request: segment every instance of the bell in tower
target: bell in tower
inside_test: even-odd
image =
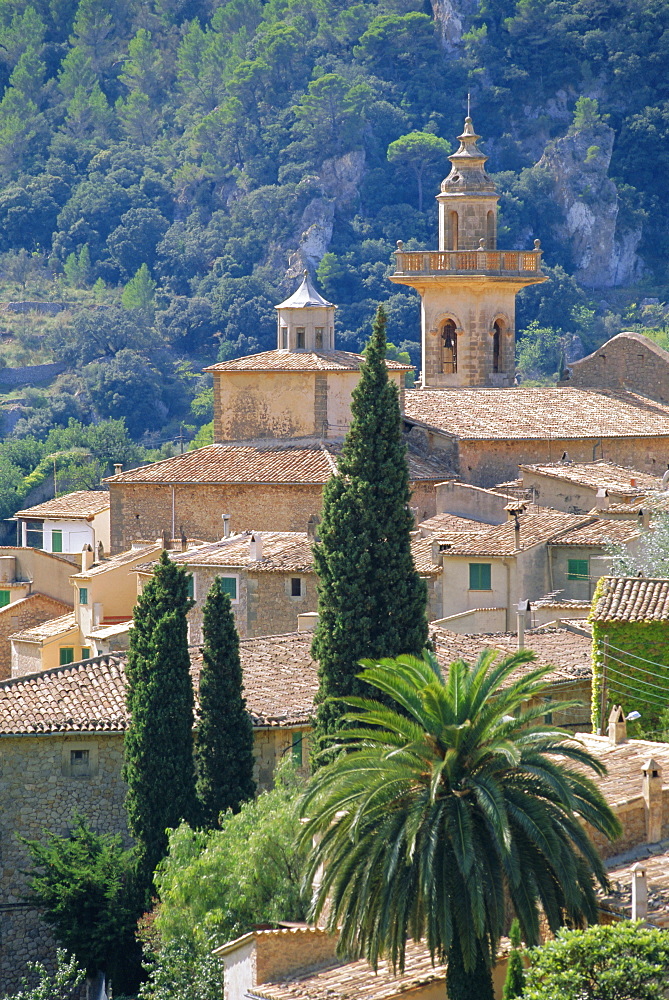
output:
[[[472,120],[468,115],[456,152],[449,157],[452,167],[450,174],[442,181],[437,199],[439,208],[439,251],[404,251],[402,241],[397,243],[396,270],[389,280],[416,288],[422,299],[422,387],[449,388],[484,386],[506,387],[513,385],[515,372],[515,296],[523,287],[548,280],[541,272],[541,253],[537,239],[532,251],[501,251],[497,249],[497,194],[494,183],[485,170],[487,156],[480,151]]]

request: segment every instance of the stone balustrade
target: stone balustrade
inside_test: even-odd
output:
[[[437,251],[404,251],[402,241],[398,241],[395,275],[416,275],[435,276],[445,274],[461,274],[482,273],[501,276],[514,275],[541,274],[541,259],[542,253],[536,240],[533,251],[505,251],[489,250],[482,246],[475,250]]]

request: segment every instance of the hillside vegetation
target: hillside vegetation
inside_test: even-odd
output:
[[[57,314],[0,313],[0,362],[11,365],[57,361],[66,369],[49,387],[8,394],[14,436],[44,442],[53,427],[124,418],[131,438],[153,448],[180,437],[192,438],[211,418],[211,391],[199,372],[203,364],[275,346],[275,303],[291,291],[305,264],[316,270],[325,294],[338,304],[338,342],[342,348],[360,350],[379,301],[387,306],[389,338],[419,364],[419,308],[415,293],[391,285],[386,278],[397,238],[409,248],[436,244],[435,192],[464,117],[467,93],[502,195],[500,243],[521,248],[540,236],[552,282],[521,295],[519,365],[526,379],[557,373],[562,351],[584,351],[623,327],[665,329],[669,208],[663,189],[669,166],[669,6],[662,0],[479,0],[462,0],[454,9],[443,0],[227,0],[7,0],[0,7],[0,301],[56,301],[65,307]]]

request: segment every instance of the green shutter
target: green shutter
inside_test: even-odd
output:
[[[589,565],[588,560],[576,559],[568,559],[568,580],[582,580],[587,581],[589,578]]]
[[[6,606],[10,604],[11,595],[10,591],[2,590],[0,593],[0,608]]]
[[[469,563],[469,590],[491,590],[491,564],[487,563]]]
[[[90,658],[90,647],[82,647],[81,654],[81,659],[84,660]]]
[[[79,588],[79,603],[82,605],[88,605],[88,588],[81,587],[83,588]]]
[[[298,767],[302,767],[302,754],[303,734],[300,732],[293,732],[292,737],[292,759],[295,766]]]
[[[61,647],[59,651],[59,663],[61,666],[70,664],[74,662],[74,647]]]
[[[236,577],[222,577],[221,580],[222,589],[224,593],[228,594],[231,600],[237,600],[237,581]]]
[[[62,530],[52,530],[51,535],[51,551],[54,553],[62,553],[63,550],[62,545]]]

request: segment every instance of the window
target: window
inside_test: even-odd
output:
[[[469,590],[491,590],[491,564],[487,563],[469,563]]]
[[[288,336],[288,332],[287,327],[281,327],[281,348],[285,350],[287,347],[288,339],[287,341]]]
[[[544,716],[544,723],[547,725],[553,725],[553,713],[549,710]],[[548,707],[553,700],[552,696],[548,696],[543,699],[547,707]]]
[[[189,599],[195,600],[195,582],[194,575],[190,574],[187,579],[188,581],[188,587],[187,594]]]
[[[0,608],[9,605],[11,597],[11,592],[7,590],[0,590]]]
[[[291,578],[291,597],[302,597],[302,582],[301,578]]]
[[[70,750],[70,773],[72,777],[85,777],[90,776],[90,754],[89,750],[82,749]]]
[[[579,559],[568,559],[568,580],[575,580],[588,581],[589,577],[589,564],[587,559],[583,560]]]
[[[293,732],[292,737],[292,758],[293,762],[296,767],[302,767],[303,759],[303,732]]]
[[[81,587],[83,588],[79,588],[79,603],[82,605],[88,605],[88,588]]]
[[[494,373],[498,373],[500,370],[501,335],[501,324],[495,321],[493,329],[493,364],[492,369]]]
[[[74,662],[74,647],[61,647],[59,651],[59,664],[61,666],[70,664]]]
[[[455,374],[457,371],[457,337],[455,324],[452,320],[448,320],[444,325],[441,336],[442,342],[442,372],[449,374]]]
[[[81,654],[81,660],[85,660],[90,658],[90,647],[82,647]]]
[[[229,595],[232,602],[237,600],[237,577],[221,577],[221,583],[223,592]]]
[[[324,328],[316,327],[315,330],[315,345],[317,351],[323,349],[324,343]]]
[[[303,349],[305,346],[305,328],[301,327],[296,327],[296,345],[297,349]]]
[[[39,549],[43,548],[43,521],[28,520],[26,523],[26,546]]]
[[[51,551],[54,553],[62,553],[63,549],[62,530],[56,530],[51,531]]]

